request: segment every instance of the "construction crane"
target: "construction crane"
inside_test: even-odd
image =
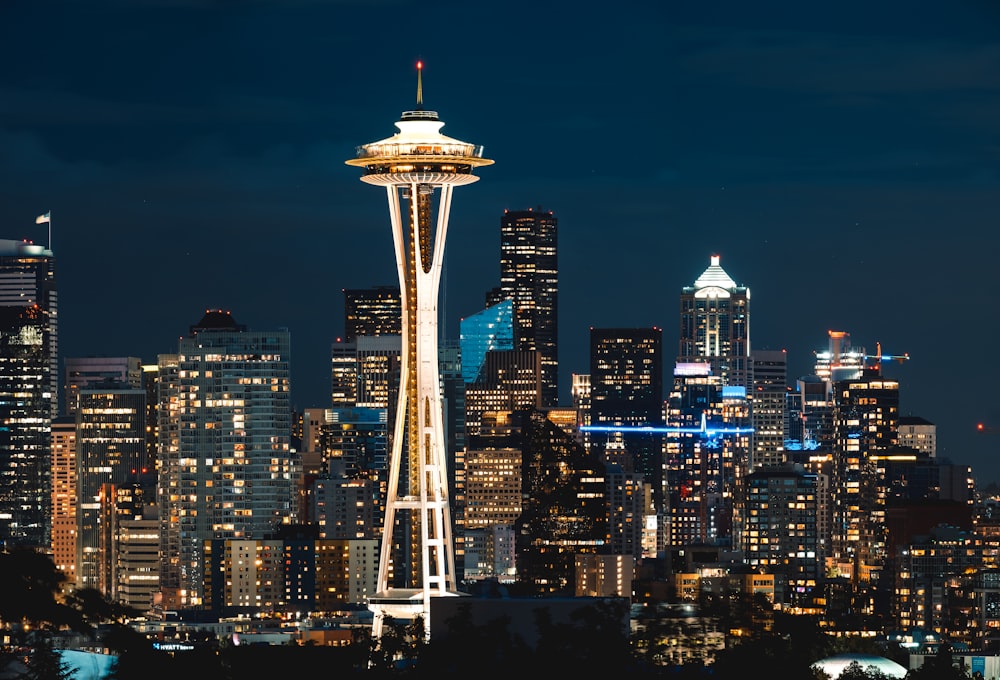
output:
[[[872,358],[876,361],[870,366],[880,371],[883,360],[893,360],[902,363],[910,358],[908,353],[900,355],[882,354],[881,342],[876,342],[876,355],[864,355],[865,363]]]

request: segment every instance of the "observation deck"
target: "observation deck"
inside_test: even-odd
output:
[[[472,183],[480,179],[472,174],[475,168],[492,164],[492,160],[483,158],[483,146],[464,142],[440,134],[440,128],[444,125],[435,111],[405,111],[396,125],[399,131],[389,138],[356,147],[356,157],[345,161],[348,165],[364,168],[362,181],[375,185],[388,185],[417,183],[463,185]]]

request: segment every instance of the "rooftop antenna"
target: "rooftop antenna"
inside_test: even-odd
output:
[[[416,65],[418,73],[417,88],[417,106],[418,110],[423,110],[422,85],[422,71],[423,65],[422,61],[418,61]]]

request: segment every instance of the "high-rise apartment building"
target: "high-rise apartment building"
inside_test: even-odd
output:
[[[258,540],[266,538],[279,525],[293,520],[296,488],[291,449],[290,360],[290,339],[288,330],[252,331],[235,321],[229,312],[208,311],[179,342],[178,354],[160,356],[159,497],[162,556],[161,586],[165,603],[175,608],[202,604],[205,580],[205,542],[214,539]]]
[[[662,425],[663,391],[662,329],[652,328],[591,328],[590,333],[590,425],[587,430],[591,448],[606,461],[619,464],[625,472],[639,472],[653,490],[657,508],[662,500],[662,432],[656,429]]]
[[[542,377],[542,389],[541,400],[543,407],[557,406],[559,397],[558,374],[558,219],[553,212],[540,208],[505,212],[501,217],[500,250],[500,286],[487,295],[487,305],[491,306],[507,298],[513,302],[515,349],[525,351],[538,351],[541,357]]]
[[[763,573],[781,574],[786,577],[792,602],[801,602],[813,592],[823,574],[817,527],[818,503],[817,475],[805,471],[800,465],[767,465],[749,474],[745,480],[746,492],[744,496],[746,525],[743,534],[742,546],[748,566]]]
[[[51,422],[58,412],[58,334],[57,293],[54,256],[50,249],[29,242],[3,239],[0,243],[0,422],[5,424],[0,430],[0,546],[23,545],[46,549],[50,546],[52,521]]]
[[[680,318],[678,363],[710,363],[712,374],[721,377],[726,384],[750,387],[750,290],[746,286],[738,285],[721,266],[719,255],[711,255],[709,267],[695,280],[694,285],[683,287],[680,297]]]

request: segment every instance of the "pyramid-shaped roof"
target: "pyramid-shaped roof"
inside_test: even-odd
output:
[[[736,288],[737,284],[725,271],[720,265],[720,255],[712,255],[710,259],[710,266],[699,276],[694,285],[694,289],[701,289],[711,287],[717,287],[729,290]]]

